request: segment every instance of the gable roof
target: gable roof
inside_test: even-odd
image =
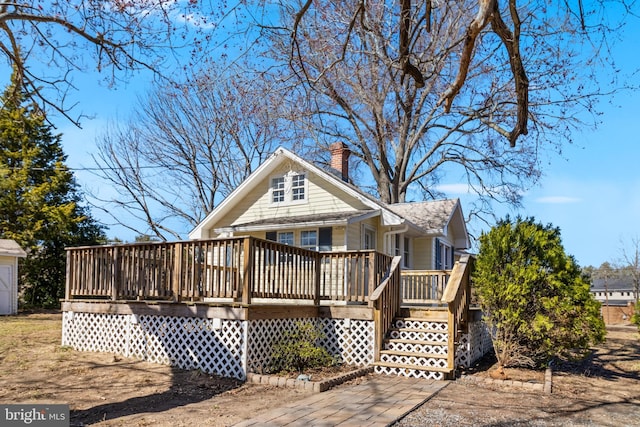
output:
[[[282,164],[287,161],[297,162],[304,168],[324,180],[339,188],[372,209],[380,209],[383,223],[387,225],[401,225],[405,220],[389,209],[385,205],[353,186],[343,181],[335,175],[308,162],[284,148],[280,147],[268,158],[215,208],[189,233],[189,238],[194,239],[201,238],[203,231],[208,229],[233,208],[236,198],[257,186]]]
[[[0,239],[0,256],[7,256],[26,257],[26,253],[18,244],[15,240],[9,239]]]
[[[456,247],[463,248],[469,248],[467,233],[458,200],[451,200],[396,204],[390,205],[383,203],[353,184],[343,181],[340,177],[305,160],[288,150],[280,147],[270,156],[196,226],[189,234],[189,238],[194,239],[202,238],[204,231],[209,229],[228,213],[235,205],[237,198],[250,191],[266,179],[281,165],[285,162],[296,162],[305,169],[351,196],[355,198],[381,216],[382,224],[390,226],[406,225],[427,234],[443,233],[455,218],[457,226],[462,226],[464,238],[455,243]],[[371,214],[371,212],[359,210],[341,214],[331,214],[325,218],[321,215],[293,217],[255,221],[251,223],[239,224],[228,228],[236,231],[244,231],[272,226],[296,223],[312,224],[324,221],[341,221],[348,222]]]
[[[410,221],[422,230],[426,234],[446,234],[449,227],[453,226],[458,230],[462,230],[461,235],[455,236],[454,246],[460,249],[465,248],[469,248],[470,244],[465,222],[462,213],[459,199],[447,199],[442,200],[402,203],[387,205],[394,212]]]

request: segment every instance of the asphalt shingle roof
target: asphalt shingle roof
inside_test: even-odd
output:
[[[447,200],[430,201],[420,202],[402,203],[387,205],[388,209],[405,218],[425,231],[432,231],[436,230],[441,231],[447,225],[457,201],[449,199]]]

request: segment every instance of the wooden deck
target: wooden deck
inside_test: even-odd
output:
[[[472,260],[468,255],[459,260],[452,271],[422,271],[400,270],[400,257],[392,257],[372,251],[318,252],[251,237],[223,239],[67,248],[67,277],[65,299],[62,304],[63,310],[69,312],[124,314],[159,314],[173,316],[243,320],[329,317],[334,318],[370,320],[375,322],[375,361],[379,360],[383,342],[394,321],[401,313],[401,306],[426,307],[441,306],[440,315],[447,319],[449,332],[449,367],[454,368],[455,344],[467,320],[471,293],[469,275]]]

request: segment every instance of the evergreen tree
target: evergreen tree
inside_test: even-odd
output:
[[[600,305],[590,293],[590,283],[573,258],[565,253],[561,242],[560,229],[535,223],[533,218],[524,219],[518,218],[513,223],[508,217],[480,237],[480,247],[473,278],[484,317],[493,335],[494,346],[499,363],[503,366],[516,365],[542,365],[552,358],[577,349],[587,349],[591,344],[603,341],[605,333],[604,323],[600,315]]]
[[[69,246],[97,244],[105,239],[102,228],[90,217],[86,208],[79,205],[81,197],[72,173],[65,164],[66,158],[61,145],[61,136],[52,134],[52,127],[47,124],[44,113],[36,106],[27,102],[28,97],[20,90],[14,73],[11,83],[1,98],[0,119],[0,237],[15,240],[27,251],[28,257],[21,263],[19,282],[22,303],[30,306],[51,307],[58,305],[58,299],[64,295],[66,257],[64,247]]]

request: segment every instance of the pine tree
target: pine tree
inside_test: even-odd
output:
[[[11,83],[1,98],[0,119],[0,237],[15,240],[27,251],[28,257],[21,263],[19,282],[21,301],[30,306],[50,307],[58,305],[58,301],[64,294],[65,272],[65,246],[95,244],[104,241],[105,237],[102,228],[90,216],[87,209],[79,204],[81,197],[72,173],[65,164],[66,158],[61,145],[61,135],[54,135],[44,113],[38,107],[27,102],[28,98],[16,83],[17,74],[13,73]]]

